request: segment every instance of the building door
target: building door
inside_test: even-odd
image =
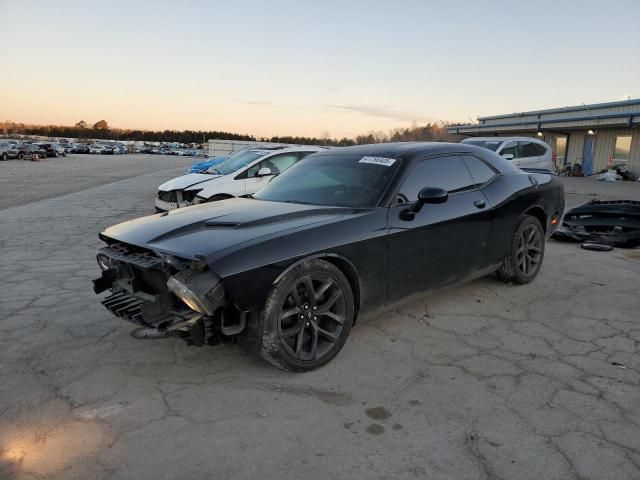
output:
[[[582,169],[585,176],[592,174],[592,160],[594,135],[586,135],[585,137],[583,151]]]
[[[566,164],[567,146],[568,136],[556,136],[554,144],[554,160],[556,165],[556,169],[558,170]]]

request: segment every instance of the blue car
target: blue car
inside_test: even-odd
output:
[[[186,174],[195,173],[204,173],[207,169],[211,167],[219,164],[228,158],[225,156],[219,156],[217,157],[213,157],[201,162],[194,163],[187,171]]]

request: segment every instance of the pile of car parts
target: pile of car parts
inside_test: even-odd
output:
[[[624,200],[607,201],[603,200],[592,200],[566,212],[561,225],[552,236],[557,240],[573,242],[588,242],[592,244],[597,244],[625,248],[632,248],[640,246],[640,201]]]

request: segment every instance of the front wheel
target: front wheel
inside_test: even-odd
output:
[[[327,363],[337,355],[344,345],[350,332],[354,317],[354,299],[352,289],[345,275],[331,263],[321,260],[309,260],[296,267],[286,274],[272,289],[259,320],[258,351],[261,357],[281,369],[293,371],[308,371],[319,367]]]
[[[1,157],[3,161],[7,161],[8,159],[8,157],[6,153],[2,154],[2,157]]]
[[[499,278],[505,282],[519,284],[526,284],[532,281],[536,277],[540,270],[544,255],[545,244],[544,231],[539,220],[532,216],[525,216],[521,221],[516,230],[512,238],[509,252],[502,265],[496,272]]]

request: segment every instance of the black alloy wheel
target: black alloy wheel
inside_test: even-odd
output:
[[[516,251],[517,263],[517,267],[523,276],[529,276],[535,272],[541,260],[542,254],[542,233],[533,223],[524,229],[518,240],[518,246]]]
[[[257,347],[260,354],[265,360],[282,369],[296,371],[312,370],[327,363],[336,356],[345,344],[353,323],[355,309],[353,292],[350,283],[341,270],[331,263],[322,260],[315,259],[305,261],[288,272],[274,286],[258,319]]]
[[[338,283],[329,275],[322,273],[306,275],[296,280],[292,286],[280,310],[278,322],[278,331],[281,343],[289,355],[300,361],[312,361],[321,359],[333,349],[340,338],[346,319],[347,310],[344,293]]]
[[[502,280],[508,283],[523,284],[529,283],[536,277],[540,270],[544,256],[545,244],[544,231],[540,222],[536,217],[526,215],[521,220],[512,238],[508,254],[504,260],[502,265],[496,272],[498,277]]]

